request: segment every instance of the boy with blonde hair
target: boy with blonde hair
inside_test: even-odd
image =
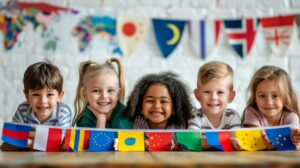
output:
[[[201,109],[196,109],[193,114],[192,119],[189,120],[188,124],[188,128],[197,130],[202,129],[228,129],[237,128],[241,127],[241,120],[239,114],[235,110],[227,108],[228,103],[232,102],[235,96],[235,93],[233,85],[233,71],[231,67],[227,64],[223,62],[219,61],[211,61],[201,66],[198,72],[197,87],[194,91],[195,96],[201,105]]]

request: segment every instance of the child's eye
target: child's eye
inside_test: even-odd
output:
[[[93,93],[100,93],[100,90],[96,89],[92,90]]]
[[[260,95],[257,97],[261,98],[265,98],[265,95]]]
[[[275,94],[276,95],[272,95],[272,98],[277,98],[279,96]]]
[[[115,89],[109,89],[108,92],[110,93],[114,93],[115,91]]]
[[[165,104],[170,103],[166,100],[162,100],[161,103],[161,104]]]
[[[145,102],[150,103],[154,102],[154,100],[150,99],[146,99]]]
[[[47,96],[54,96],[56,94],[52,93],[48,93]]]
[[[205,91],[203,92],[209,94],[211,92],[209,91]]]
[[[39,94],[37,93],[32,93],[32,96],[39,96]]]
[[[221,95],[225,93],[222,91],[217,92],[218,95]]]

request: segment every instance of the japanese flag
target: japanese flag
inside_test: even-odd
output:
[[[62,139],[62,135],[63,136],[61,128],[51,128],[44,126],[38,126],[36,127],[34,143],[33,149],[39,150],[42,151],[50,151],[48,152],[60,151],[60,149],[63,137]]]
[[[134,51],[142,40],[144,39],[145,33],[149,27],[150,23],[149,19],[140,17],[131,17],[124,14],[119,14],[117,21],[117,35],[119,44],[122,51],[123,55],[127,56],[133,53]]]

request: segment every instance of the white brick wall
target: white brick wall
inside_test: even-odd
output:
[[[107,46],[100,37],[96,37],[89,48],[84,53],[80,53],[78,49],[78,39],[70,34],[70,30],[83,18],[88,14],[100,15],[103,14],[110,14],[115,17],[118,12],[122,11],[129,14],[152,17],[196,19],[205,18],[209,19],[271,16],[277,14],[295,13],[300,10],[300,2],[296,0],[195,0],[101,0],[43,0],[43,2],[47,2],[68,7],[76,8],[80,10],[79,14],[75,16],[65,15],[54,25],[54,29],[59,36],[61,40],[58,44],[57,52],[45,52],[43,49],[44,42],[40,34],[42,30],[33,31],[32,26],[28,25],[19,37],[19,42],[11,52],[4,52],[2,45],[0,47],[0,121],[9,121],[16,109],[18,104],[26,99],[23,94],[22,76],[27,66],[35,62],[47,59],[59,66],[64,76],[65,80],[64,86],[65,92],[64,101],[73,108],[73,102],[78,78],[77,73],[78,64],[82,61],[88,59],[92,59],[101,62],[112,55],[108,52]],[[294,35],[291,47],[287,53],[282,57],[274,55],[265,43],[260,30],[250,55],[243,59],[239,58],[228,46],[224,41],[220,43],[206,61],[215,59],[224,61],[231,65],[235,71],[235,87],[237,91],[237,95],[234,101],[230,106],[236,108],[241,114],[244,107],[246,94],[245,90],[253,73],[261,66],[267,64],[277,65],[287,70],[291,75],[293,83],[298,95],[300,95],[300,88],[299,90],[300,78],[299,67],[300,63],[299,42],[296,35]],[[120,58],[125,66],[126,72],[126,82],[127,88],[126,93],[127,97],[137,79],[147,73],[164,71],[168,70],[177,72],[183,81],[189,85],[191,92],[191,96],[195,100],[192,91],[196,85],[196,77],[198,68],[205,62],[196,56],[188,44],[187,33],[183,38],[179,46],[168,59],[164,59],[160,53],[156,45],[152,29],[147,32],[145,41],[141,43],[137,50],[129,57],[122,57]],[[199,104],[195,101],[195,106],[199,107]],[[4,39],[1,35],[0,42]]]

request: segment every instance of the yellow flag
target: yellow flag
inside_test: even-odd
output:
[[[145,150],[144,143],[144,133],[142,132],[127,132],[119,131],[118,134],[118,145],[119,151],[143,151]]]
[[[249,151],[254,151],[264,149],[265,147],[263,140],[261,136],[260,130],[237,130],[236,132],[236,136],[237,138],[240,142],[241,148],[246,150]]]

